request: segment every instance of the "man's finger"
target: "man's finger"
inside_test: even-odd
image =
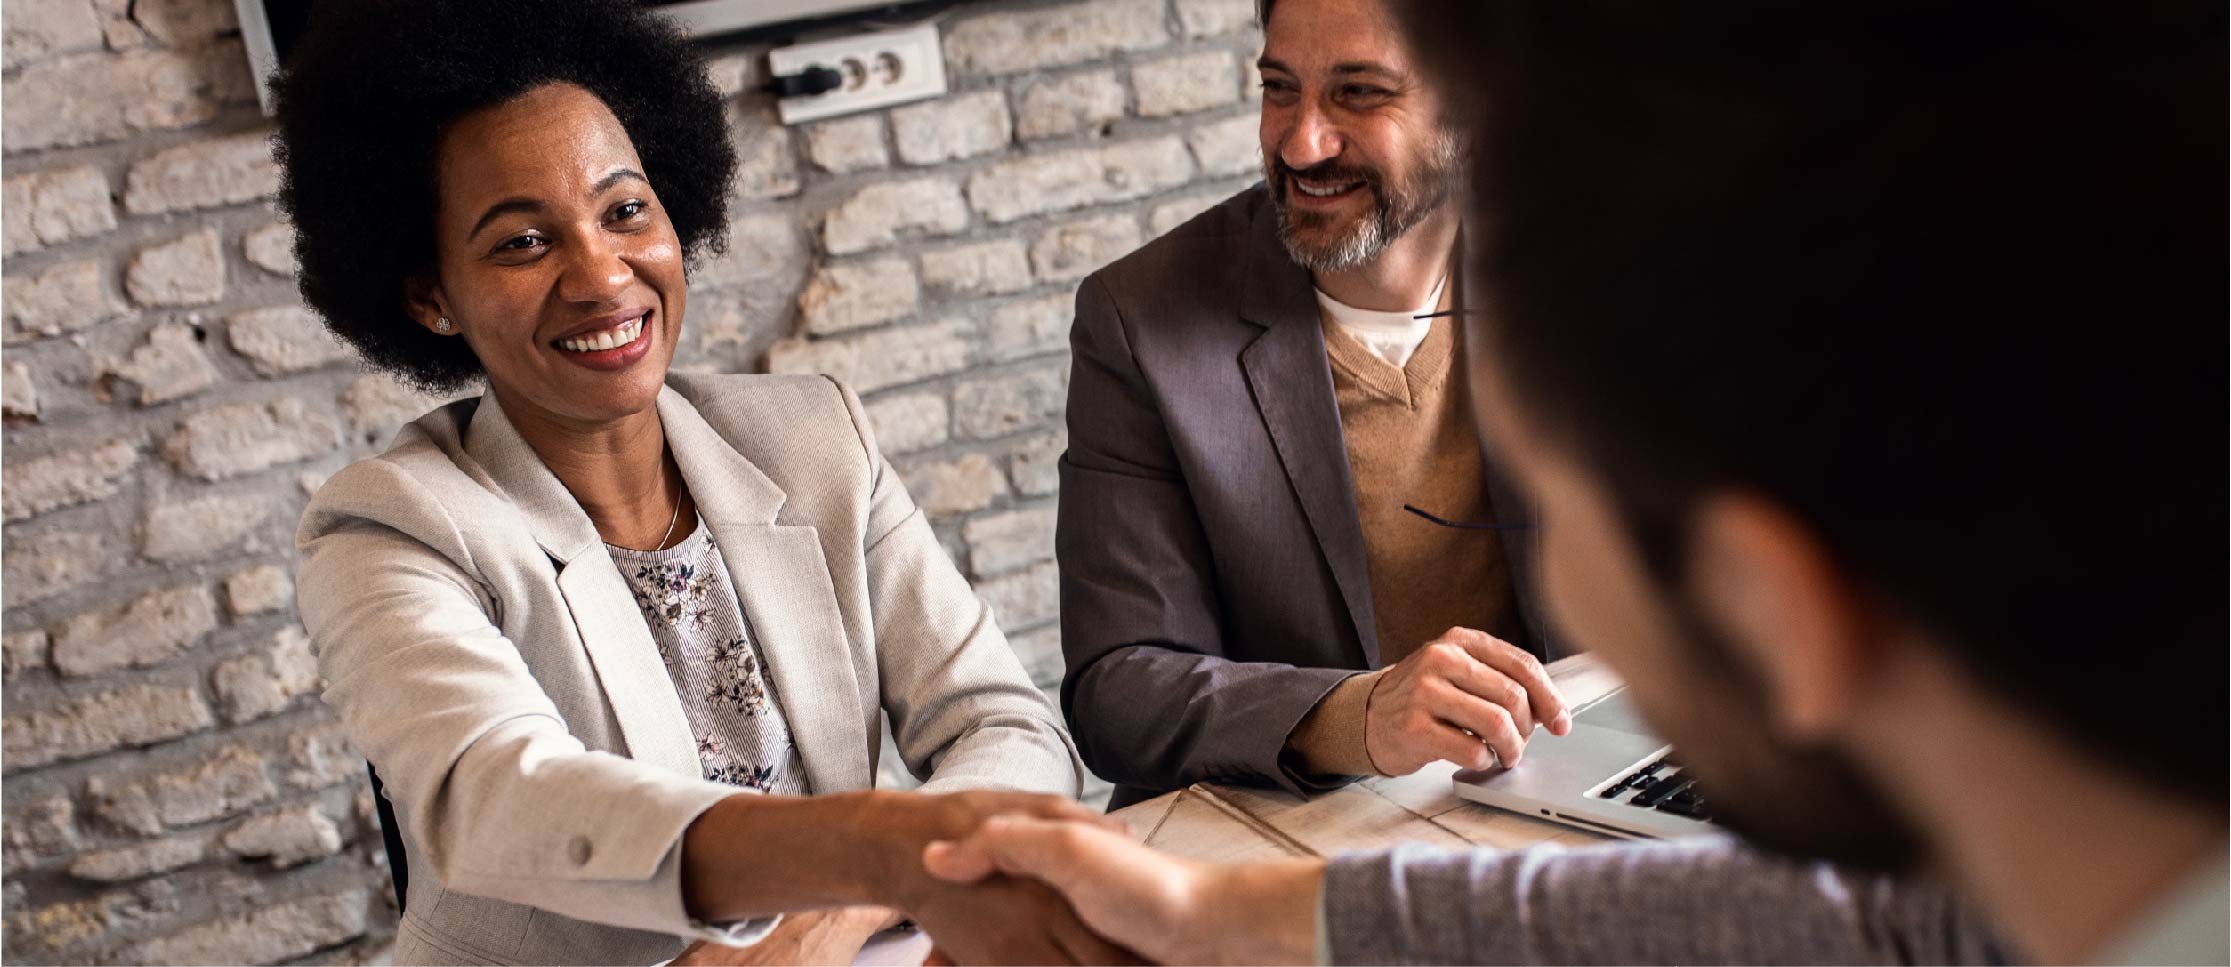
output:
[[[957,879],[974,873],[974,880],[995,871],[1038,879],[1060,889],[1086,875],[1081,866],[1091,860],[1087,847],[1106,844],[1139,849],[1128,838],[1099,823],[1083,824],[1053,821],[1009,814],[987,820],[973,834],[949,851],[936,849],[937,843],[925,848],[925,868],[945,879],[939,868],[950,870]],[[933,865],[932,851],[938,852]]]
[[[933,841],[924,848],[923,863],[925,870],[938,879],[964,884],[978,882],[997,870],[987,848],[978,836],[964,841]]]
[[[1450,634],[1446,639],[1459,645],[1477,661],[1522,687],[1527,694],[1532,720],[1546,725],[1555,736],[1569,733],[1571,722],[1569,706],[1541,663],[1523,649],[1486,633],[1470,629],[1456,629],[1461,634]]]

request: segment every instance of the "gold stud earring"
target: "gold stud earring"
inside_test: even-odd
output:
[[[453,331],[454,325],[446,316],[438,318],[433,328],[437,333],[447,334]]]

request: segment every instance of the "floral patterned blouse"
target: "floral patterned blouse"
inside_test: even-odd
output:
[[[772,794],[811,794],[779,701],[764,672],[723,557],[700,518],[687,538],[665,551],[643,551],[607,545],[608,552],[630,586],[675,687],[696,741],[699,761],[706,779]]]

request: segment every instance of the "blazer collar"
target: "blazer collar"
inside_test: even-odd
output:
[[[1267,200],[1257,211],[1250,234],[1239,314],[1264,330],[1241,351],[1239,361],[1282,466],[1350,616],[1361,663],[1368,668],[1379,667],[1380,657],[1363,534],[1354,501],[1354,490],[1311,275],[1290,257],[1276,234],[1276,212]]]
[[[562,565],[601,545],[601,537],[579,503],[521,435],[493,393],[485,393],[464,434],[463,449],[517,507],[543,550]],[[668,446],[686,480],[716,485],[721,499],[700,503],[699,513],[714,525],[761,525],[773,523],[785,501],[785,494],[760,470],[728,444],[681,393],[669,385],[661,388],[656,405]]]

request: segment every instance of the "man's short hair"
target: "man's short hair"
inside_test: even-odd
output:
[[[2226,481],[2226,17],[2222,3],[1927,3],[1908,0],[1728,0],[1707,4],[1633,4],[1612,0],[1411,3],[1411,33],[1427,65],[1480,121],[1474,185],[1487,290],[1481,346],[1534,424],[1605,479],[1661,580],[1677,582],[1695,500],[1713,490],[1757,492],[1799,515],[1882,608],[1925,627],[1966,675],[2097,761],[2166,791],[2220,808],[2227,794],[2222,726],[2227,638]]]

